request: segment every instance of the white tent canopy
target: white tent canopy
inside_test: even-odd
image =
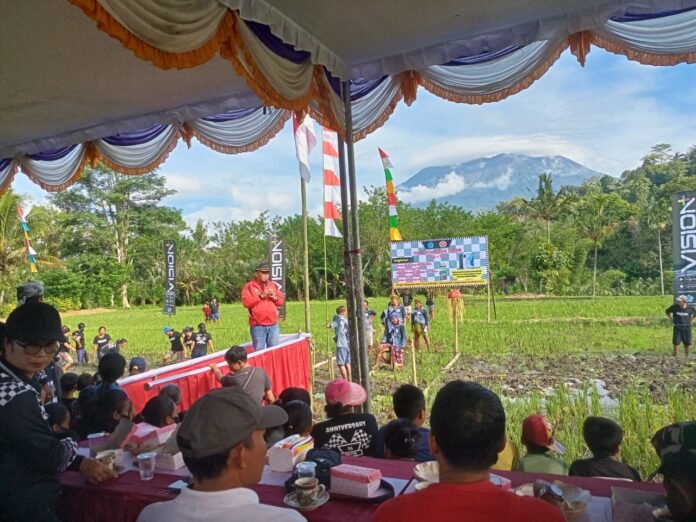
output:
[[[155,0],[3,0],[1,6],[0,61],[0,189],[6,189],[19,168],[48,190],[61,190],[75,180],[86,163],[102,160],[122,172],[141,173],[163,161],[179,139],[196,139],[220,152],[235,153],[256,149],[277,133],[293,111],[308,111],[322,123],[345,135],[339,80],[352,81],[355,140],[382,126],[401,99],[410,104],[420,86],[452,102],[477,103],[496,101],[524,89],[545,72],[568,46],[582,63],[592,43],[646,63],[663,65],[696,61],[696,0],[667,0],[503,1],[443,0],[428,3],[417,0],[368,1],[306,0],[291,3],[285,0]]]

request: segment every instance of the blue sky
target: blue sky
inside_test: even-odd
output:
[[[376,147],[381,147],[391,156],[397,185],[427,166],[452,165],[465,160],[507,152],[535,155],[564,155],[588,167],[607,174],[620,175],[623,170],[635,167],[653,144],[670,143],[676,151],[683,151],[696,142],[696,66],[656,67],[643,66],[593,47],[584,70],[567,51],[548,73],[526,90],[498,103],[475,106],[450,103],[419,89],[417,101],[410,107],[400,104],[385,126],[356,144],[357,177],[359,186],[383,185],[384,177]],[[167,204],[181,208],[186,221],[192,225],[199,217],[211,222],[253,218],[266,209],[273,214],[289,215],[300,211],[299,180],[290,121],[285,129],[266,146],[254,152],[231,156],[220,154],[195,143],[190,150],[181,142],[159,171],[179,194],[168,199]],[[311,214],[318,215],[322,206],[321,149],[317,146],[312,155],[312,180],[308,187],[308,203]],[[20,174],[13,186],[39,203],[45,198],[45,193]]]

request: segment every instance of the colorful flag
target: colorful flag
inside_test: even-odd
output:
[[[335,169],[336,164],[334,160],[338,158],[338,140],[336,132],[324,127],[323,130],[323,172],[324,194],[324,235],[327,236],[340,238],[342,235],[336,224],[335,220],[341,220],[342,217],[338,209],[341,201],[341,194],[340,181]]]
[[[18,204],[16,208],[20,225],[22,229],[24,237],[25,246],[30,265],[30,272],[34,273],[38,272],[36,257],[38,255],[31,245],[28,233],[30,230],[23,213],[21,208]]]
[[[390,241],[400,241],[403,239],[398,229],[397,199],[393,181],[392,170],[393,166],[388,156],[383,150],[378,148],[379,153],[382,161],[386,179],[386,185],[389,214],[390,236]]]
[[[301,122],[298,121],[296,113],[293,111],[293,126],[295,142],[296,156],[299,163],[300,176],[306,182],[310,182],[310,175],[309,156],[312,150],[316,145],[316,136],[314,130],[314,122],[307,114]]]

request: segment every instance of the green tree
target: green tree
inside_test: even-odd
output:
[[[539,175],[539,180],[536,197],[531,200],[522,199],[525,208],[530,216],[543,222],[546,229],[547,242],[551,244],[551,223],[561,217],[563,213],[569,209],[572,199],[569,195],[566,195],[563,191],[555,192],[553,188],[553,181],[551,173],[543,173]]]
[[[655,232],[657,236],[657,247],[659,262],[661,295],[664,295],[664,275],[663,260],[662,235],[670,224],[670,209],[667,199],[653,196],[648,200],[647,204],[642,207],[642,216],[649,230]]]
[[[69,189],[51,196],[51,202],[64,212],[64,226],[71,239],[67,242],[69,254],[78,255],[85,253],[104,256],[114,260],[121,267],[120,298],[122,307],[130,307],[128,277],[139,272],[147,272],[153,263],[160,263],[162,240],[171,237],[176,238],[185,226],[179,210],[161,205],[162,200],[176,192],[166,188],[164,177],[154,173],[136,176],[124,176],[101,164],[94,168],[87,168],[78,182]]]
[[[597,264],[598,248],[607,237],[615,231],[619,224],[619,220],[628,213],[628,206],[616,193],[610,194],[594,194],[589,196],[581,201],[577,210],[577,221],[581,234],[591,241],[593,252],[592,296],[596,295]]]

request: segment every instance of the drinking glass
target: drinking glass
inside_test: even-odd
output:
[[[306,461],[304,462],[298,463],[296,467],[298,480],[300,478],[315,478],[316,462]]]
[[[148,453],[143,453],[137,456],[138,466],[141,480],[145,481],[153,479],[154,477],[156,454],[151,452],[146,452]]]

